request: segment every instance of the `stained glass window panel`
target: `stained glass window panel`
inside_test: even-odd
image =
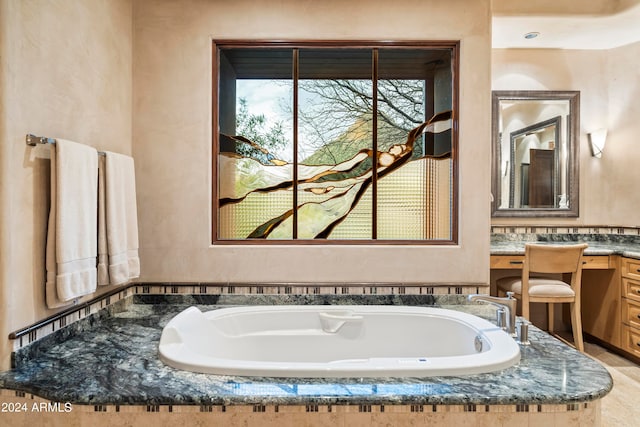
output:
[[[369,47],[345,43],[269,43],[232,42],[216,47],[215,95],[214,184],[215,204],[214,241],[288,240],[331,241],[453,241],[456,237],[456,158],[454,126],[454,71],[457,46],[445,43],[436,47],[382,43]]]
[[[372,120],[373,110],[372,51],[368,49],[301,49],[299,55],[299,68],[300,72],[298,114],[299,119],[298,148],[299,171],[298,200],[298,238],[303,239],[325,238],[330,239],[372,239],[372,200],[362,197],[372,184]],[[338,226],[341,233],[334,233]]]
[[[220,68],[219,101],[220,105],[219,124],[220,129],[218,163],[219,236],[223,239],[269,238],[274,239],[289,239],[293,237],[291,223],[286,221],[293,215],[293,121],[291,115],[293,96],[292,63],[292,49],[222,49],[220,53]]]

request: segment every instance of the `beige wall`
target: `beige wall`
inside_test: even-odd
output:
[[[142,268],[142,281],[275,281],[488,283],[489,176],[490,0],[470,2],[460,0],[404,1],[403,7],[385,0],[354,2],[285,0],[262,6],[253,1],[71,0],[0,0],[1,53],[0,176],[0,252],[1,337],[54,313],[44,303],[44,253],[48,200],[48,160],[36,158],[23,141],[26,133],[71,139],[103,149],[132,154],[136,158]],[[360,246],[267,247],[210,246],[211,70],[211,38],[424,40],[438,39],[461,40],[460,181],[459,245],[454,247]],[[8,368],[9,341],[0,339],[0,369]]]
[[[637,165],[639,157],[637,146],[637,137],[640,133],[640,123],[637,119],[640,113],[640,83],[637,76],[638,58],[640,54],[640,42],[632,45],[610,50],[554,50],[494,49],[492,55],[492,90],[577,90],[581,91],[580,139],[580,217],[572,219],[493,219],[492,224],[555,224],[640,226],[640,218],[636,212],[640,204],[640,194],[631,189],[630,184],[640,182],[640,169]],[[605,126],[609,131],[605,151],[601,159],[592,158],[587,133]]]
[[[46,224],[48,212],[49,161],[34,156],[34,150],[25,145],[26,133],[75,140],[101,149],[131,154],[132,86],[132,0],[0,0],[1,53],[0,66],[0,215],[0,370],[8,367],[9,343],[6,338],[8,333],[55,313],[46,309],[44,297],[44,256]]]
[[[640,191],[637,191],[637,186],[640,182],[640,152],[638,142],[640,135],[640,81],[638,72],[640,53],[640,42],[629,46],[619,48],[609,51],[607,55],[607,70],[603,80],[607,84],[608,106],[606,117],[600,125],[608,128],[607,144],[599,166],[591,168],[592,187],[599,189],[586,195],[586,204],[598,206],[598,222],[608,221],[614,224],[621,224],[631,226],[640,226]]]
[[[142,281],[243,281],[294,282],[457,282],[488,283],[490,84],[490,1],[439,0],[390,2],[386,0],[352,1],[325,0],[321,2],[290,0],[276,2],[234,1],[192,1],[184,2],[141,0],[134,2],[134,152],[137,164],[142,274]],[[211,142],[211,40],[228,39],[423,40],[438,39],[461,40],[460,179],[460,245],[452,247],[396,246],[210,246]]]

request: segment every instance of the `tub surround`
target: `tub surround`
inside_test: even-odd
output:
[[[521,347],[522,359],[518,365],[496,373],[455,377],[363,379],[306,379],[260,378],[206,375],[177,370],[164,365],[158,358],[157,347],[162,328],[177,313],[194,304],[204,311],[224,307],[225,298],[218,296],[170,296],[132,295],[118,303],[108,313],[78,321],[74,331],[63,334],[55,333],[15,353],[16,368],[0,374],[0,388],[18,390],[54,401],[85,405],[395,405],[526,405],[528,410],[539,411],[534,405],[569,405],[600,400],[612,388],[612,379],[600,364],[534,327],[530,331],[531,345]],[[495,315],[494,308],[483,303],[465,304],[465,296],[424,296],[414,301],[420,304],[431,303],[436,306],[469,312],[491,320]],[[269,304],[302,304],[323,303],[322,299],[315,301],[309,296],[275,296],[232,297],[234,304],[262,303]],[[370,304],[389,304],[389,298],[369,296]],[[352,304],[348,297],[339,301],[344,304]]]
[[[133,286],[71,313],[67,316],[56,319],[24,329],[25,334],[15,339],[12,361],[12,367],[18,366],[22,360],[31,358],[42,350],[60,343],[99,324],[103,319],[126,309],[135,300],[130,296],[139,295],[146,304],[151,304],[185,306],[209,306],[214,305],[224,307],[248,305],[304,305],[308,304],[327,305],[389,305],[432,306],[436,304],[436,297],[440,304],[449,305],[459,304],[462,295],[418,295],[375,295],[371,294],[351,295],[316,294],[300,295],[274,294],[269,295],[255,294],[226,294],[222,293],[212,294],[203,293],[199,294],[179,293],[177,291],[188,291],[194,287],[189,285],[177,286],[167,286],[155,285],[153,290],[151,286]],[[238,287],[233,287],[203,286],[195,286],[204,292],[209,291],[243,291]],[[77,317],[87,314],[76,321],[67,323],[67,317]],[[161,292],[162,290],[173,292],[169,294],[148,292]]]
[[[158,295],[160,299],[169,298],[173,295],[192,295],[195,301],[201,296],[224,298],[215,304],[238,305],[234,297],[246,302],[248,297],[255,298],[255,302],[248,304],[261,304],[262,298],[275,295],[324,301],[318,304],[341,304],[345,301],[351,301],[355,304],[366,304],[374,295],[381,304],[421,305],[432,305],[434,295],[441,299],[474,293],[489,293],[489,285],[477,283],[454,284],[412,283],[289,283],[282,284],[266,283],[231,283],[191,282],[193,283],[136,283],[123,286],[33,324],[11,333],[9,337],[13,342],[13,352],[89,316],[131,295],[140,294],[149,296]]]

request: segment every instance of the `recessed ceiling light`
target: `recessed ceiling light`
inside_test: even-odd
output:
[[[538,32],[528,32],[530,33],[526,33],[524,36],[525,39],[533,39],[539,36],[541,34]]]

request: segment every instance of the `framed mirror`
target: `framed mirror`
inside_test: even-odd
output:
[[[579,91],[493,91],[492,96],[492,217],[577,217],[579,213],[579,143]]]

